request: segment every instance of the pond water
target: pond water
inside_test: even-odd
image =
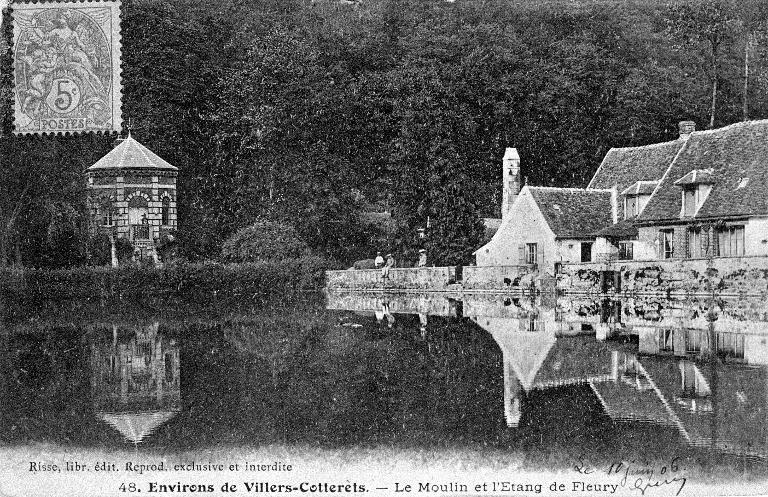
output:
[[[531,299],[499,295],[462,296],[331,294],[243,311],[197,316],[193,313],[159,313],[148,310],[86,318],[82,314],[12,320],[4,325],[0,345],[0,440],[6,448],[45,445],[64,448],[176,453],[223,447],[293,446],[335,450],[354,448],[503,453],[515,451],[527,467],[572,468],[584,460],[596,465],[616,460],[638,461],[673,460],[690,472],[736,478],[765,478],[768,449],[768,312],[765,301],[665,301],[652,298],[620,301],[602,301],[585,298]]]

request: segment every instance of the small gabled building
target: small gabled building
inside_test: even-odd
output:
[[[515,148],[507,149],[504,159],[502,217],[501,224],[491,240],[475,252],[477,266],[532,266],[541,273],[554,274],[557,265],[570,262],[590,262],[593,257],[594,232],[613,224],[616,213],[616,197],[614,191],[607,189],[585,189],[525,186],[520,190],[520,160]]]

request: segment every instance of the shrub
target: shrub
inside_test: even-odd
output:
[[[237,262],[278,261],[301,258],[309,255],[309,248],[300,238],[292,226],[280,222],[265,220],[259,220],[252,225],[238,231],[223,244],[222,251],[222,258],[228,262]]]
[[[180,299],[191,303],[210,304],[231,301],[237,302],[272,297],[287,296],[301,292],[316,291],[324,286],[325,270],[329,268],[328,262],[321,258],[309,256],[304,258],[270,262],[259,262],[239,264],[224,264],[213,262],[198,264],[181,263],[160,268],[138,266],[75,268],[64,270],[26,269],[22,271],[0,270],[0,301],[4,300],[13,306],[38,305],[44,301],[81,301],[109,299],[138,302],[147,299]]]

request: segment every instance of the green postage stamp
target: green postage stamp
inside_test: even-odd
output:
[[[121,128],[121,74],[120,1],[67,1],[28,3],[15,1],[11,4],[14,30],[15,134],[110,132],[119,132]]]

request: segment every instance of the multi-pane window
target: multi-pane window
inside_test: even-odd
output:
[[[744,359],[744,350],[745,338],[743,334],[729,333],[717,333],[717,352],[727,357],[733,357],[739,359]]]
[[[659,254],[662,259],[671,259],[674,255],[674,230],[660,230],[659,233]]]
[[[530,265],[537,264],[537,243],[527,243],[525,247],[525,262]]]
[[[730,226],[717,230],[717,255],[724,257],[736,257],[745,255],[745,231],[744,226]]]
[[[618,254],[619,260],[633,260],[633,242],[629,241],[619,242],[619,252]]]
[[[698,353],[702,351],[702,347],[706,348],[707,344],[707,339],[705,335],[705,331],[700,330],[696,329],[687,329],[685,336],[685,344],[687,353]]]
[[[687,233],[688,239],[688,252],[687,256],[690,258],[704,257],[706,254],[703,253],[702,246],[702,238],[703,234],[701,229],[696,228],[692,229],[689,229]]]
[[[106,202],[101,206],[102,214],[102,226],[113,226],[113,210],[111,202]]]

